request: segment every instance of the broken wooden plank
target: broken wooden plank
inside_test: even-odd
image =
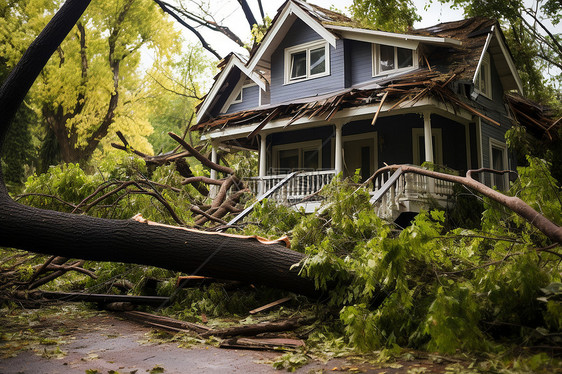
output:
[[[201,325],[189,322],[177,320],[172,318],[138,311],[128,311],[120,313],[120,315],[126,318],[157,327],[165,328],[172,331],[189,330],[200,334],[210,332],[211,328]]]
[[[283,348],[288,349],[292,349],[305,346],[305,342],[299,339],[279,338],[234,338],[222,342],[219,346],[220,348],[241,349],[245,349],[266,350]]]
[[[270,332],[276,332],[294,330],[309,321],[307,319],[297,318],[293,318],[282,321],[269,322],[256,324],[236,326],[234,327],[218,330],[211,330],[202,334],[203,337],[207,337],[211,336],[220,337],[236,336],[240,335],[245,336],[253,336],[261,333]]]
[[[99,294],[75,293],[53,292],[42,291],[41,296],[47,299],[55,300],[74,301],[80,301],[102,303],[107,304],[117,302],[129,302],[133,304],[153,305],[158,306],[166,303],[169,301],[169,297],[151,296],[141,296],[121,295]]]
[[[279,305],[288,301],[292,299],[291,297],[285,297],[270,303],[258,308],[249,311],[250,314],[255,314],[264,311],[273,307]]]
[[[382,98],[378,108],[373,119],[371,123],[371,125],[374,125],[376,122],[381,110],[384,103],[388,95],[388,92],[385,92]]]
[[[256,135],[273,119],[280,113],[281,109],[281,107],[276,107],[273,111],[269,113],[263,121],[246,137],[249,139],[253,138]]]

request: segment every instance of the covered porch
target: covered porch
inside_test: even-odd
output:
[[[478,146],[475,131],[471,132],[471,127],[468,121],[427,110],[387,116],[382,115],[372,126],[372,115],[341,118],[328,122],[308,122],[298,126],[264,126],[254,142],[258,151],[259,163],[259,174],[245,179],[246,184],[258,198],[270,191],[268,198],[284,204],[303,208],[308,212],[313,212],[320,204],[320,198],[316,194],[337,175],[348,177],[356,175],[359,181],[364,181],[385,164],[411,164],[420,165],[425,162],[448,166],[449,168],[463,172],[478,165],[476,154]],[[392,187],[386,189],[374,204],[381,217],[393,219],[403,212],[418,212],[431,199],[443,206],[452,192],[452,186],[432,182],[421,176],[404,175],[395,180]],[[372,182],[374,197],[392,176],[385,175]],[[221,144],[215,140],[213,144],[217,147]]]

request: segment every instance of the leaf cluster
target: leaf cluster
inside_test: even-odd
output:
[[[302,275],[313,279],[317,288],[325,291],[327,298],[326,307],[339,315],[342,330],[349,344],[364,351],[400,346],[449,353],[458,351],[496,351],[504,338],[520,344],[557,344],[555,337],[560,335],[561,307],[558,290],[554,285],[560,282],[560,249],[521,217],[490,201],[484,199],[484,211],[479,227],[452,228],[447,224],[446,212],[437,210],[419,213],[409,226],[401,231],[376,216],[370,204],[368,191],[349,182],[336,179],[324,192],[326,201],[317,214],[302,216],[291,231],[292,247],[308,254],[303,263]],[[519,178],[508,192],[520,197],[557,224],[562,224],[561,188],[550,174],[550,165],[542,160],[529,158],[529,167],[519,168]],[[292,226],[295,215],[265,204],[254,213],[253,220],[284,229],[281,216]]]

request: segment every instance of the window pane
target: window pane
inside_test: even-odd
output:
[[[293,149],[289,150],[283,150],[279,151],[279,168],[282,169],[291,170],[298,169],[299,165],[298,164],[298,153],[299,153],[298,149]]]
[[[316,170],[318,167],[318,151],[316,150],[304,150],[303,153],[303,169],[308,170]]]
[[[482,92],[483,94],[488,95],[489,95],[488,89],[489,85],[488,78],[489,65],[485,64],[482,64],[481,69],[479,76],[480,81],[479,88]]]
[[[242,101],[242,88],[234,100],[236,102]]]
[[[301,51],[303,52],[298,52],[291,55],[291,74],[290,79],[296,79],[306,77],[306,51]]]
[[[500,149],[501,148],[492,147],[492,168],[499,171],[506,169],[504,162],[504,150]],[[506,190],[505,176],[497,174],[492,174],[492,183],[500,190]]]
[[[320,48],[314,49],[310,51],[310,75],[314,75],[323,73],[326,71],[325,56],[325,46]]]
[[[380,71],[386,71],[395,69],[394,56],[394,47],[382,45],[380,45]]]
[[[398,68],[403,68],[413,66],[413,51],[409,49],[401,48],[397,48]]]
[[[475,88],[479,90],[480,90],[480,72],[479,72],[476,77],[475,82]]]

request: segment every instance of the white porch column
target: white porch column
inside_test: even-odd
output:
[[[263,178],[266,176],[267,170],[267,163],[266,165],[267,157],[267,150],[266,139],[267,135],[261,132],[260,137],[259,160],[259,176],[258,195],[260,196],[265,193],[265,182]]]
[[[433,163],[434,162],[433,155],[433,147],[431,127],[431,112],[423,112],[424,122],[424,132],[425,154],[425,161]]]
[[[217,163],[218,159],[217,154],[217,144],[213,143],[212,144],[211,160],[213,163]],[[213,199],[215,198],[218,192],[217,185],[211,185],[209,191],[209,196],[212,200]],[[217,172],[215,169],[211,169],[210,174],[210,178],[213,179],[217,179]]]
[[[336,175],[343,171],[343,150],[342,131],[343,123],[335,123],[335,158],[334,163]]]
[[[425,154],[425,161],[433,163],[434,162],[433,153],[433,146],[431,126],[431,112],[424,112],[423,117],[424,115],[424,132]],[[435,189],[435,180],[432,178],[424,177],[427,183],[427,191],[430,193],[434,193]]]

